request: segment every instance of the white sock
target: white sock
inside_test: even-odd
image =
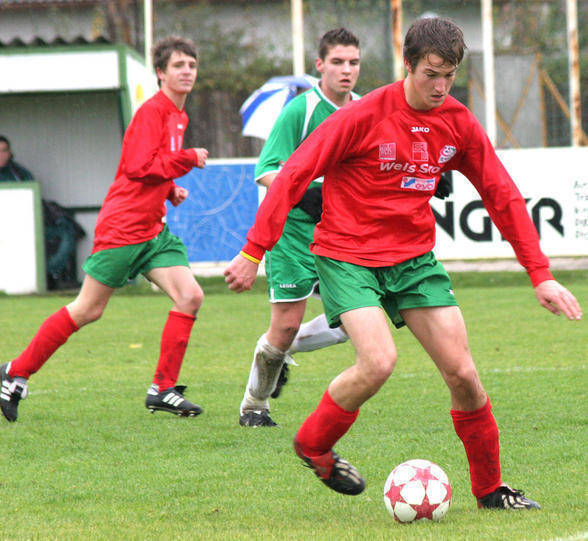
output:
[[[274,389],[283,364],[286,353],[268,343],[265,334],[260,337],[255,348],[253,361],[251,366],[249,378],[243,400],[240,409],[242,415],[245,411],[264,410],[269,410],[269,398]]]
[[[339,343],[342,343],[348,340],[348,335],[343,331],[341,327],[335,328],[330,328],[327,321],[325,314],[321,314],[312,320],[301,325],[297,334],[287,353],[293,354],[297,352],[307,352],[326,347]]]

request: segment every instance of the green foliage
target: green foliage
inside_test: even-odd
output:
[[[568,322],[543,310],[536,302],[524,275],[516,272],[509,289],[479,285],[503,283],[507,276],[476,273],[455,288],[468,324],[471,347],[501,430],[503,478],[544,505],[540,512],[481,512],[471,496],[465,454],[450,422],[448,393],[431,361],[406,329],[392,332],[399,352],[398,368],[383,388],[363,407],[357,422],[336,448],[342,456],[353,462],[367,479],[367,491],[356,497],[345,497],[327,490],[296,458],[291,447],[295,431],[315,407],[329,381],[355,360],[350,343],[300,355],[280,399],[272,401],[272,412],[281,429],[249,429],[238,426],[238,410],[249,371],[254,343],[268,325],[269,311],[263,279],[255,291],[236,296],[221,287],[222,279],[201,279],[206,295],[188,350],[180,381],[188,385],[187,396],[204,407],[204,415],[191,420],[160,413],[150,415],[142,404],[155,367],[160,334],[170,304],[166,297],[140,285],[115,294],[102,319],[76,333],[30,381],[30,396],[21,403],[19,422],[10,425],[0,418],[4,463],[1,486],[6,517],[0,525],[0,539],[117,539],[142,540],[161,539],[410,540],[470,540],[581,538],[586,530],[585,500],[586,428],[586,321]],[[384,508],[382,493],[385,477],[397,463],[420,456],[440,463],[451,479],[454,495],[449,513],[440,524],[397,525]],[[3,360],[9,360],[19,353],[46,316],[68,302],[59,296],[0,297],[0,326],[3,331]],[[584,306],[588,306],[588,282],[585,270],[570,287]],[[320,303],[310,300],[307,318],[320,313]]]
[[[226,28],[210,16],[213,6],[204,3],[180,8],[173,6],[161,6],[162,12],[173,9],[175,25],[173,30],[194,40],[198,47],[200,66],[198,77],[197,92],[216,90],[229,91],[236,95],[248,94],[260,86],[271,76],[291,73],[291,61],[280,57],[267,47],[265,42],[245,39],[247,28],[243,26],[238,28]],[[162,29],[162,34],[167,34],[170,29]],[[200,21],[195,27],[194,21]]]
[[[243,44],[244,31],[240,30],[236,32],[224,33],[219,24],[212,24],[208,29],[211,33],[201,37],[199,44],[200,48],[200,53],[206,66],[199,77],[199,88],[204,91],[209,90],[230,90],[236,93],[249,92],[260,86],[270,77],[291,72],[291,62],[265,53],[258,44]]]

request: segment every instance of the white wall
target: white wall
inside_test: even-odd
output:
[[[94,93],[42,94],[0,95],[0,132],[9,138],[16,160],[30,170],[42,186],[43,199],[53,200],[65,207],[100,206],[113,179],[119,161],[122,138],[118,101],[116,92]],[[82,262],[91,250],[96,213],[88,213],[76,217],[88,235],[78,243],[78,262]]]

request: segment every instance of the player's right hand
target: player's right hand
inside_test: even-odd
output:
[[[239,254],[231,262],[224,272],[225,280],[230,290],[239,293],[250,289],[255,281],[257,274],[258,264],[251,261]]]
[[[208,150],[204,148],[193,148],[194,152],[195,151],[197,156],[197,160],[196,167],[200,168],[204,168],[207,159],[209,154]]]

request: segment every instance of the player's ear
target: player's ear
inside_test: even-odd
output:
[[[412,73],[412,68],[408,60],[405,57],[404,62],[404,64],[406,69],[408,73]]]
[[[323,60],[319,57],[317,57],[315,61],[315,66],[317,70],[319,73],[323,73],[324,69],[324,64]]]
[[[159,67],[157,67],[156,70],[156,74],[159,81],[161,81],[162,80],[164,75],[164,71]]]

